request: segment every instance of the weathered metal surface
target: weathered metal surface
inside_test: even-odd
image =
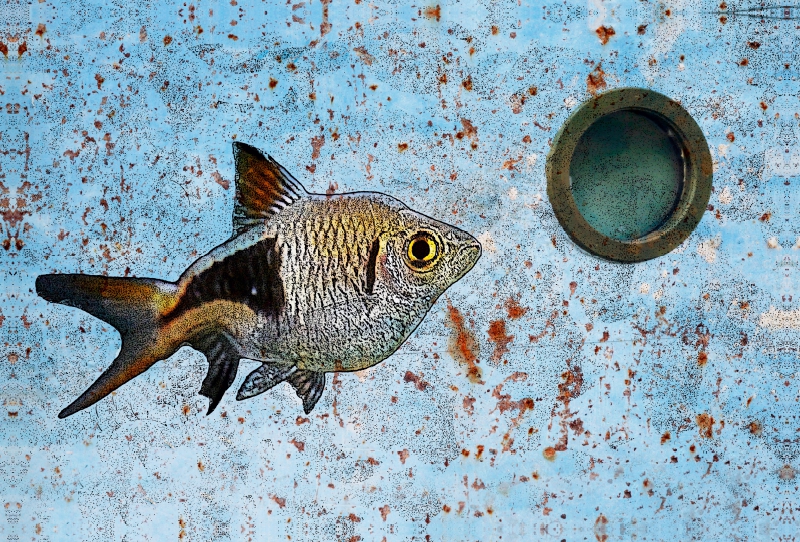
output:
[[[0,214],[0,311],[0,392],[3,408],[0,430],[0,533],[6,540],[65,540],[413,540],[789,540],[796,533],[798,426],[797,347],[800,317],[796,294],[798,173],[798,8],[741,3],[624,1],[534,4],[521,0],[411,4],[399,2],[170,2],[135,7],[132,2],[9,2],[0,12]],[[92,382],[120,347],[117,333],[83,312],[46,303],[33,294],[34,277],[45,272],[78,272],[175,278],[192,261],[230,236],[234,139],[269,151],[313,192],[376,190],[398,197],[416,209],[476,234],[485,250],[477,266],[438,302],[409,341],[383,364],[362,373],[339,375],[307,418],[289,387],[275,388],[267,398],[235,403],[228,395],[213,416],[205,418],[206,399],[197,395],[206,365],[201,355],[186,348],[88,410],[61,421],[55,415]],[[551,138],[576,106],[597,92],[622,86],[649,87],[681,103],[703,130],[713,157],[714,189],[700,225],[680,247],[663,257],[633,265],[610,263],[579,251],[562,230],[547,199],[544,164]]]

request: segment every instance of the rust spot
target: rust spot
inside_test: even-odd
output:
[[[419,391],[424,391],[430,384],[422,379],[421,377],[415,374],[410,371],[407,371],[404,377],[404,382],[412,382]]]
[[[305,448],[305,445],[303,441],[298,441],[293,438],[293,439],[289,440],[288,442],[292,444],[296,447],[299,452],[303,452]]]
[[[182,409],[182,413],[187,417],[191,410],[191,407],[188,405],[183,405]]]
[[[523,316],[527,313],[529,309],[520,305],[519,302],[519,294],[518,296],[507,299],[505,303],[505,307],[507,311],[508,318],[512,319],[512,320],[521,318]]]
[[[105,80],[100,74],[95,74],[94,79],[96,80],[97,84],[98,90],[100,90],[102,85]]]
[[[470,75],[462,82],[462,86],[465,90],[470,91],[474,90],[473,89],[473,83]]]
[[[665,9],[665,14],[667,17],[671,17],[671,11],[672,10],[668,9],[666,11]]]
[[[611,37],[616,34],[615,30],[611,27],[601,26],[595,31],[599,38],[602,45],[606,45]]]
[[[532,141],[530,135],[525,135],[522,139],[523,142],[527,144],[530,144]]]
[[[270,89],[275,89],[278,83],[278,80],[274,79],[275,78],[270,77],[270,81],[269,81],[268,85]]]
[[[507,335],[505,321],[501,319],[490,322],[489,329],[488,328],[489,341],[496,344],[495,349],[491,357],[492,361],[499,362],[503,355],[509,351],[508,346],[509,343],[513,342],[515,336]]]
[[[373,91],[376,91],[378,87],[378,85],[377,84],[373,84],[368,87]]]
[[[312,160],[317,160],[320,155],[320,151],[321,147],[325,144],[325,138],[324,134],[312,137],[311,141],[312,151],[312,157],[311,155]]]
[[[713,434],[713,426],[715,422],[714,418],[710,415],[706,413],[701,414],[697,415],[696,420],[699,429],[700,435],[704,438],[712,438]]]
[[[365,64],[370,67],[375,59],[371,54],[370,55],[364,46],[360,46],[353,49],[353,50],[361,60]]]
[[[727,134],[726,137],[730,142],[734,142],[735,140],[735,136],[733,132],[731,132]]]
[[[719,19],[720,23],[724,25],[725,24],[727,23],[727,17],[725,16],[721,16]]]
[[[463,126],[463,131],[458,132],[457,136],[461,133],[461,138],[466,137],[471,141],[471,147],[473,150],[477,149],[478,139],[478,130],[472,123],[469,119],[461,118],[462,128]]]
[[[35,32],[35,35],[42,37],[43,35],[46,31],[46,27],[43,23],[39,23]]]
[[[607,542],[609,538],[606,532],[606,526],[608,522],[607,518],[601,513],[596,520],[594,526],[594,532],[597,542]]]
[[[639,35],[643,35],[647,32],[646,31],[648,25],[647,24],[643,24],[643,25],[638,26],[637,30],[637,34]]]
[[[492,35],[496,35],[499,33],[499,29],[496,25],[492,25],[491,28],[491,33]]]
[[[280,508],[284,508],[286,502],[285,498],[281,498],[276,495],[270,495],[270,499],[274,501]]]
[[[543,454],[544,458],[550,461],[554,460],[556,456],[556,451],[554,447],[546,447],[543,452]]]
[[[7,59],[8,55],[8,48],[6,44],[2,42],[0,42],[0,51]]]
[[[765,102],[761,101],[760,104],[761,109],[764,111],[766,111],[768,109],[768,105]]]
[[[748,65],[749,64],[749,60],[747,58],[743,58],[739,63],[740,66],[744,67]]]
[[[600,63],[596,66],[594,70],[587,75],[587,90],[590,94],[595,95],[603,89],[607,88],[607,84],[605,80],[605,72],[603,71]]]
[[[28,50],[27,47],[27,43],[23,40],[18,47],[18,56],[21,57]]]
[[[423,12],[424,16],[429,19],[434,19],[439,23],[441,16],[441,10],[440,5],[435,5],[437,6],[426,7]]]
[[[173,39],[171,36],[167,35],[163,38],[163,44],[166,46],[170,45],[172,43]]]
[[[388,505],[384,505],[384,506],[379,508],[383,521],[385,522],[390,512],[391,511],[389,506]]]
[[[205,469],[205,465],[201,462],[203,461],[198,461],[197,464],[197,466],[200,472],[203,472]]]
[[[449,319],[447,326],[451,329],[451,333],[448,343],[448,351],[453,358],[461,364],[467,366],[467,376],[471,382],[478,384],[484,383],[481,379],[482,373],[478,365],[479,346],[472,331],[465,326],[464,318],[458,309],[448,302],[448,311]]]
[[[748,426],[750,433],[756,436],[760,436],[762,433],[763,429],[761,423],[757,421],[752,421]]]
[[[759,219],[759,221],[766,222],[770,220],[771,216],[771,212],[770,211],[766,211]]]
[[[409,147],[408,143],[399,143],[398,146],[398,151],[401,152],[407,151]]]
[[[697,360],[698,365],[702,367],[706,365],[708,356],[706,352],[702,351],[698,353]]]
[[[755,50],[757,50],[761,45],[760,43],[756,41],[750,42],[748,40],[747,45],[747,46]]]

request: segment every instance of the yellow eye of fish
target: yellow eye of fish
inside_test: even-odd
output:
[[[438,255],[438,248],[434,239],[427,233],[421,232],[412,238],[408,245],[408,259],[411,265],[417,269],[423,269],[431,265]]]

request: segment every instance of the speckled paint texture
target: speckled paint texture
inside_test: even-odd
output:
[[[800,153],[798,146],[800,8],[729,2],[475,0],[425,4],[376,0],[174,2],[6,1],[0,11],[0,505],[1,540],[377,540],[794,540],[797,524],[799,300],[797,296]],[[241,403],[229,392],[211,417],[198,391],[207,366],[202,355],[186,347],[88,410],[61,421],[55,416],[107,367],[121,345],[117,331],[85,313],[36,298],[35,276],[58,271],[174,279],[194,260],[230,236],[234,139],[265,149],[314,192],[380,191],[477,236],[485,250],[476,267],[441,298],[409,341],[384,363],[360,373],[336,375],[309,417],[288,385]],[[577,250],[560,227],[548,202],[544,166],[550,140],[574,108],[597,92],[621,86],[649,87],[680,101],[704,131],[714,159],[714,186],[707,212],[690,239],[665,257],[633,265],[608,263]],[[243,361],[234,390],[255,364]]]

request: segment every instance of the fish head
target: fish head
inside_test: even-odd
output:
[[[482,253],[481,245],[472,235],[454,226],[438,221],[407,208],[398,210],[392,227],[382,236],[380,264],[382,268],[383,287],[397,298],[422,301],[428,308],[444,291],[460,279],[476,264]]]

